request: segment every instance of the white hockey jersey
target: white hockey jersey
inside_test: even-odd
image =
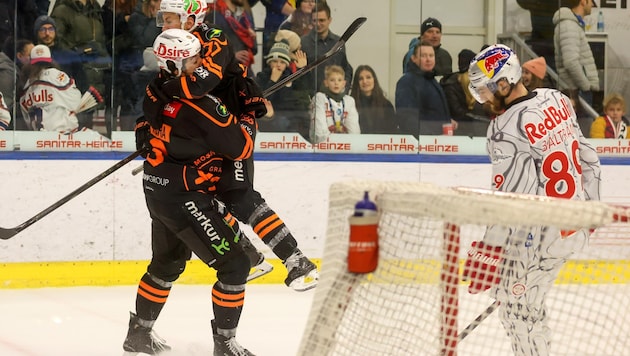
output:
[[[25,86],[25,92],[20,101],[20,106],[24,117],[27,121],[32,129],[38,131],[48,131],[71,132],[78,128],[78,120],[75,113],[80,104],[81,98],[81,93],[77,88],[72,78],[64,72],[54,68],[48,68],[41,72],[38,80],[27,82]]]
[[[534,91],[528,96],[510,106],[507,110],[492,121],[487,132],[487,149],[492,165],[492,186],[494,190],[580,200],[600,200],[600,163],[595,148],[585,139],[578,125],[575,112],[568,97],[556,90],[540,88]],[[485,241],[492,245],[502,245],[506,235],[493,236],[487,233]]]
[[[325,141],[331,133],[343,133],[360,134],[359,116],[353,96],[345,95],[339,103],[322,92],[318,92],[313,99],[314,106],[309,135],[312,143],[319,143]]]
[[[3,96],[1,92],[0,95],[0,131],[5,131],[8,127],[11,121],[11,114],[7,106]]]

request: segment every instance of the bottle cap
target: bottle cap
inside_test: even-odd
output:
[[[369,199],[369,192],[365,191],[363,200],[359,201],[355,204],[355,209],[354,216],[368,216],[372,215],[372,216],[377,214],[377,208],[376,204]]]

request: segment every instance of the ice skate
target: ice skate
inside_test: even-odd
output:
[[[319,276],[316,265],[307,258],[303,254],[298,248],[296,251],[283,262],[286,267],[288,272],[288,276],[285,280],[285,284],[296,291],[305,291],[314,288],[317,284]]]
[[[123,344],[124,351],[123,356],[130,356],[137,355],[140,353],[151,355],[157,355],[162,352],[171,350],[170,346],[166,345],[165,340],[161,339],[151,328],[145,327],[139,324],[137,315],[133,313],[130,313],[130,318],[128,334]]]
[[[265,257],[251,242],[247,236],[243,234],[242,237],[243,237],[241,241],[243,249],[248,257],[252,266],[249,274],[246,281],[249,281],[261,277],[269,273],[273,270],[273,265],[265,261]]]
[[[214,356],[256,356],[246,349],[241,346],[236,340],[234,336],[230,337],[218,334],[214,319],[211,323],[212,325],[214,345]]]

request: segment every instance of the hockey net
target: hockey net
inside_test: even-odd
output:
[[[333,184],[330,189],[327,234],[322,260],[320,278],[298,355],[512,355],[511,343],[495,311],[479,323],[472,322],[494,302],[489,292],[473,295],[467,292],[467,283],[461,281],[461,272],[468,248],[473,240],[481,240],[488,225],[516,227],[549,226],[572,230],[595,228],[588,244],[581,252],[572,255],[560,272],[546,299],[546,312],[551,332],[551,350],[553,355],[622,355],[630,351],[630,318],[625,314],[630,308],[630,235],[627,212],[624,208],[599,202],[582,202],[461,188],[449,188],[414,182],[351,182]],[[369,191],[379,207],[379,262],[375,273],[355,274],[347,271],[349,226],[348,219],[356,202],[362,198],[364,191]],[[467,334],[467,326],[477,327]]]

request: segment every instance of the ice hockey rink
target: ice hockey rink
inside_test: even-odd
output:
[[[136,286],[116,286],[112,287],[74,287],[0,290],[0,356],[68,356],[81,355],[100,356],[123,355],[122,344],[127,331],[129,311],[133,308]],[[315,291],[295,292],[280,284],[256,284],[248,286],[245,304],[237,337],[240,343],[258,356],[291,356],[297,353]],[[196,285],[174,285],[167,303],[155,327],[156,332],[173,347],[172,352],[161,354],[167,356],[184,356],[211,355],[213,346],[210,325],[212,315],[210,299],[210,286]],[[495,312],[482,322],[459,346],[459,355],[473,355],[488,354],[482,345],[490,343],[491,349],[499,355],[511,355],[510,346]],[[589,322],[610,324],[612,318],[603,314],[600,321]],[[492,300],[483,294],[475,297],[477,304],[483,298],[489,304]],[[475,318],[471,311],[462,317],[470,322]],[[462,302],[471,301],[471,296],[464,293]],[[571,355],[597,355],[590,352],[579,354],[572,350]],[[562,350],[556,350],[558,355],[566,355]],[[604,351],[598,355],[613,355]],[[465,328],[461,319],[459,329]],[[422,350],[418,350],[418,355],[423,355]]]
[[[122,344],[127,331],[130,310],[134,310],[136,286],[117,286],[113,287],[72,287],[56,288],[0,290],[0,356],[72,356],[76,355],[107,356],[123,354]],[[280,284],[256,284],[248,286],[245,304],[237,337],[243,346],[260,356],[296,355],[302,332],[305,326],[314,291],[296,292]],[[172,290],[167,304],[154,328],[160,337],[166,340],[174,349],[166,355],[181,356],[211,355],[213,346],[210,325],[212,314],[210,295],[211,286],[176,284]]]

